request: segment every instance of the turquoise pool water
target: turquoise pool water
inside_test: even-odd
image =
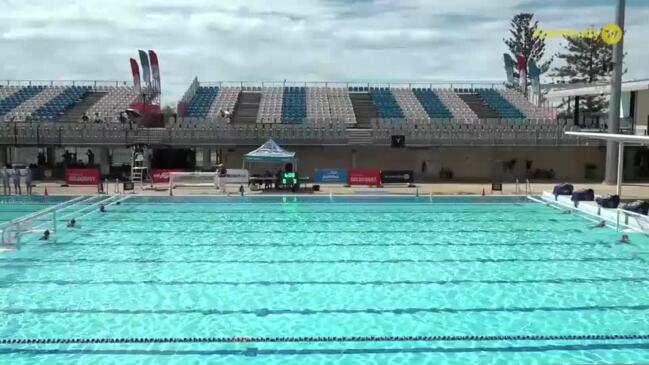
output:
[[[132,198],[102,214],[97,213],[81,219],[79,229],[60,228],[51,244],[43,245],[33,237],[24,240],[22,250],[0,254],[0,338],[93,338],[379,336],[610,335],[649,334],[649,242],[643,235],[631,234],[632,245],[616,245],[619,234],[613,229],[589,229],[592,221],[523,199],[433,198],[327,198]],[[456,341],[185,344],[0,344],[0,364],[17,364],[530,364],[612,364],[649,362],[649,340],[574,341]]]
[[[7,222],[30,213],[44,209],[50,206],[67,200],[70,197],[51,196],[53,197],[35,196],[0,196],[0,224]]]

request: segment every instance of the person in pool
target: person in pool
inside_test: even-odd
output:
[[[591,229],[596,228],[601,228],[606,227],[606,222],[604,220],[600,220],[598,223],[590,227]]]
[[[43,236],[38,240],[48,241],[50,236],[50,232],[49,230],[45,230],[43,233]]]
[[[630,240],[628,235],[626,234],[624,234],[618,242],[620,244],[630,244]]]
[[[72,219],[67,223],[67,227],[70,228],[78,228],[77,224],[76,226],[76,221],[75,219]]]
[[[105,206],[103,204],[99,206],[101,207],[99,209],[101,213],[106,212]]]

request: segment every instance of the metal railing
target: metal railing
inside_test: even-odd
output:
[[[360,129],[348,128],[345,124],[325,125],[251,125],[181,124],[166,128],[131,128],[127,125],[116,124],[112,125],[103,124],[55,123],[43,124],[5,123],[0,126],[0,145],[17,146],[127,146],[135,144],[160,145],[193,146],[221,144],[258,144],[270,138],[289,145],[333,145],[350,144],[353,140],[354,132]],[[419,125],[399,124],[374,126],[364,130],[371,143],[379,145],[390,145],[392,135],[405,135],[407,145],[437,145],[528,146],[593,145],[598,143],[564,135],[565,128],[555,125],[476,124],[431,123]]]

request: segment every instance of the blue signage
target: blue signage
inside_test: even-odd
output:
[[[314,172],[313,181],[320,183],[347,183],[347,170],[341,169],[315,169]]]

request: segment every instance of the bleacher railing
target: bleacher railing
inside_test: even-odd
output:
[[[354,143],[351,132],[359,129],[348,129],[344,123],[328,125],[291,125],[281,124],[251,125],[205,124],[177,124],[163,128],[132,128],[127,125],[113,124],[47,123],[40,124],[4,123],[0,125],[0,145],[19,146],[41,146],[45,145],[74,146],[125,146],[134,144],[194,146],[219,144],[230,145],[257,145],[271,138],[288,145],[345,145]],[[392,135],[404,135],[408,145],[433,145],[532,146],[568,146],[593,145],[594,141],[588,141],[572,136],[565,136],[564,131],[574,129],[556,124],[522,124],[518,125],[505,123],[479,124],[432,123],[419,125],[399,124],[374,126],[367,130],[373,144],[390,146]]]
[[[266,87],[324,87],[347,88],[351,87],[382,88],[463,88],[482,88],[501,89],[506,87],[505,83],[501,81],[489,80],[440,80],[424,82],[422,81],[410,82],[406,81],[384,82],[371,82],[349,81],[345,82],[339,81],[203,81],[199,82],[200,86],[237,87],[256,90]]]
[[[133,81],[107,80],[0,80],[0,85],[5,86],[86,86],[97,87],[101,86],[106,87],[133,87]]]

